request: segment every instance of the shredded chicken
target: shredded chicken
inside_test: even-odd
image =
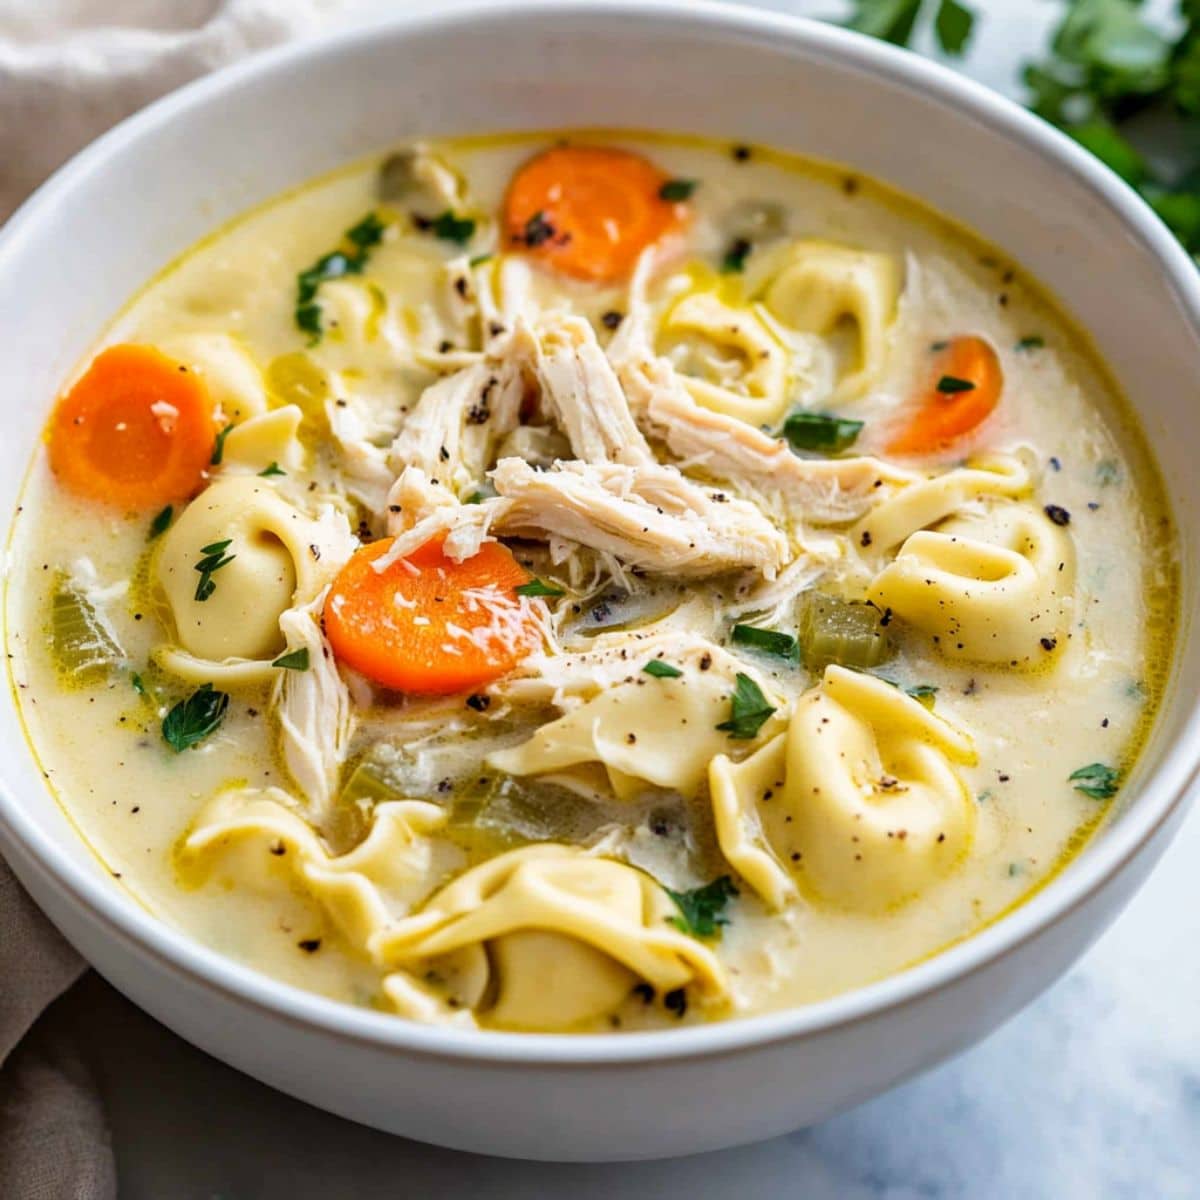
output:
[[[542,324],[538,331],[536,369],[544,400],[554,419],[568,437],[575,458],[591,463],[614,462],[628,465],[655,464],[655,458],[635,422],[619,380],[599,344],[590,323],[578,316],[561,316]]]
[[[496,504],[493,526],[507,534],[545,539],[550,534],[612,555],[631,568],[697,578],[738,569],[754,569],[771,579],[790,557],[786,537],[749,502],[726,497],[687,480],[676,468],[655,463],[636,466],[575,462],[560,463],[545,471],[537,471],[519,459],[503,459],[490,474],[502,501]]]
[[[419,468],[428,479],[457,493],[478,484],[491,459],[495,444],[517,427],[524,390],[523,359],[530,344],[521,324],[505,340],[503,348],[427,387],[393,442],[388,457],[391,468],[398,473],[409,467]]]
[[[787,443],[737,418],[705,408],[696,402],[671,363],[653,352],[649,332],[651,324],[645,289],[654,261],[649,250],[641,257],[631,285],[627,313],[609,348],[609,357],[640,426],[689,468],[695,467],[735,488],[783,501],[800,519],[819,524],[857,519],[870,506],[884,484],[904,484],[917,477],[872,457],[837,459],[802,459],[792,452]]]
[[[428,478],[419,466],[406,467],[388,492],[388,533],[394,539],[388,550],[372,563],[375,569],[382,572],[436,536],[445,536],[444,551],[457,562],[473,556],[487,536],[496,508],[495,501],[463,505],[446,486]]]
[[[306,819],[319,827],[325,823],[332,810],[340,771],[348,752],[354,724],[352,704],[346,684],[340,676],[333,654],[320,628],[319,619],[327,589],[310,604],[285,611],[280,618],[280,626],[286,638],[289,653],[307,649],[309,666],[304,670],[281,669],[274,686],[271,704],[279,716],[284,763],[306,802]]]

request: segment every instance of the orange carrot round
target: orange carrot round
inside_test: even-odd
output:
[[[557,146],[527,161],[512,177],[504,203],[503,222],[506,242],[568,275],[593,282],[614,282],[629,276],[641,251],[683,223],[688,209],[683,203],[664,198],[660,193],[669,178],[643,156],[624,150],[589,146]]]
[[[989,342],[977,336],[959,336],[937,352],[932,380],[920,406],[911,420],[886,447],[891,454],[919,456],[937,453],[972,431],[992,413],[999,401],[1003,384],[1003,374],[996,352]]]
[[[443,695],[486,685],[507,672],[539,643],[539,632],[532,603],[514,590],[532,579],[506,547],[494,542],[484,543],[475,556],[458,563],[444,554],[440,537],[379,571],[373,563],[391,547],[392,538],[374,542],[356,552],[333,581],[324,606],[323,627],[338,660],[383,686],[410,694]]]
[[[204,386],[192,371],[148,346],[121,343],[102,351],[57,405],[48,428],[50,466],[58,478],[76,494],[131,509],[151,508],[189,497],[201,487],[213,449],[215,433],[212,404]]]

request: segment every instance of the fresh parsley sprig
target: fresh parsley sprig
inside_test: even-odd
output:
[[[750,740],[756,736],[763,725],[776,711],[775,707],[769,704],[760,687],[750,676],[740,672],[736,676],[735,690],[731,698],[731,715],[729,719],[718,724],[715,728],[726,733],[733,739]]]
[[[1115,795],[1119,787],[1120,770],[1098,762],[1094,762],[1076,770],[1068,776],[1068,780],[1074,783],[1075,790],[1093,799],[1108,799]]]
[[[722,927],[728,925],[730,920],[723,913],[729,901],[740,894],[729,875],[724,875],[696,889],[681,892],[665,889],[680,911],[680,916],[670,918],[670,922],[683,932],[697,938],[711,938],[717,935]]]
[[[220,725],[224,718],[229,702],[229,694],[214,689],[212,683],[205,683],[190,696],[172,707],[162,721],[161,730],[163,738],[177,754],[194,746],[212,734]]]
[[[299,330],[308,334],[310,346],[318,343],[323,335],[322,311],[317,299],[318,288],[325,281],[351,275],[362,275],[372,250],[382,239],[386,226],[372,211],[344,233],[342,246],[318,259],[312,266],[297,276],[297,290],[294,311],[294,323]]]
[[[216,581],[213,577],[216,572],[234,560],[238,556],[224,554],[233,540],[228,538],[210,544],[201,548],[202,558],[194,565],[194,569],[201,574],[195,590],[194,599],[198,602],[206,602],[216,589]]]

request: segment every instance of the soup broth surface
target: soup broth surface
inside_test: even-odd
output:
[[[116,880],[150,911],[224,954],[299,987],[408,1018],[493,1028],[587,1032],[689,1024],[809,1003],[878,980],[976,932],[1039,889],[1088,840],[1131,770],[1159,700],[1175,622],[1175,544],[1161,485],[1135,421],[1090,346],[1014,261],[869,179],[768,151],[655,135],[559,133],[414,145],[314,182],[225,227],[164,271],[116,319],[100,346],[142,349],[79,366],[32,468],[12,539],[8,593],[11,672],[32,744],[62,805]],[[185,438],[190,403],[201,404],[202,461],[188,487]],[[143,410],[157,422],[145,463],[125,440]],[[104,404],[123,388],[132,414],[106,429]]]

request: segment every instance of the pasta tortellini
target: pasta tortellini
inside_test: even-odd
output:
[[[727,994],[722,968],[710,949],[671,926],[675,906],[656,882],[635,868],[564,845],[539,845],[511,851],[470,870],[433,896],[420,912],[400,922],[376,941],[383,959],[430,982],[451,1006],[468,1008],[491,1025],[519,1029],[565,1030],[610,1014],[640,981],[662,992],[693,986],[699,998],[713,1003]],[[385,989],[403,1012],[414,996],[411,977],[385,981]]]
[[[733,683],[722,671],[712,669],[707,672],[660,679],[639,671],[631,678],[608,687],[567,714],[539,729],[526,743],[488,756],[490,767],[514,775],[544,774],[596,762],[603,764],[614,792],[622,799],[634,798],[648,783],[692,798],[701,788],[710,759],[729,749],[728,735],[716,727],[728,717]],[[764,737],[779,727],[779,716],[772,717],[763,728]],[[774,691],[763,681],[764,694],[771,698]],[[772,699],[777,708],[783,703]]]
[[[223,460],[227,468],[244,467],[257,474],[275,469],[286,472],[299,469],[304,465],[305,453],[298,434],[305,415],[298,405],[286,404],[233,425],[225,437],[223,449]]]
[[[692,350],[688,359],[680,364],[681,377],[692,396],[702,406],[741,419],[753,425],[776,425],[789,405],[787,351],[753,309],[730,307],[711,292],[696,292],[683,297],[667,312],[661,331],[669,337],[686,339]]]
[[[210,801],[180,845],[180,864],[186,873],[203,878],[216,873],[233,880],[237,887],[268,894],[297,886],[321,911],[354,951],[371,953],[376,938],[423,899],[430,889],[429,880],[444,877],[461,866],[463,854],[451,843],[435,836],[447,822],[446,809],[421,801],[388,801],[376,806],[368,836],[347,854],[332,855],[306,822],[292,810],[289,796],[277,787],[261,791],[228,791]]]
[[[765,290],[764,305],[782,324],[797,331],[827,336],[846,320],[853,323],[855,336],[854,351],[837,384],[836,395],[842,399],[852,399],[862,394],[875,381],[886,357],[888,335],[896,314],[902,283],[901,265],[893,255],[856,249],[818,240],[802,240],[792,244],[785,263]]]
[[[973,802],[957,767],[976,761],[971,738],[889,683],[865,674],[830,665],[820,685],[799,699],[788,729],[740,765],[723,756],[713,760],[709,776],[719,843],[727,859],[770,906],[780,907],[796,896],[798,880],[814,898],[855,910],[878,910],[910,899],[952,870],[970,849],[975,819]]]
[[[256,477],[234,477],[219,479],[191,503],[164,537],[156,573],[174,620],[180,647],[193,657],[218,662],[229,660],[269,660],[286,644],[278,618],[299,599],[312,598],[352,551],[354,541],[344,516],[330,512],[314,520],[283,499],[270,483]],[[223,564],[205,573],[196,565],[216,556]],[[206,576],[212,587],[204,587]]]
[[[163,342],[160,347],[163,353],[175,359],[197,374],[204,384],[216,411],[226,422],[239,423],[264,414],[268,407],[267,392],[262,373],[253,358],[237,339],[222,333],[193,333],[178,335]]]
[[[880,608],[889,608],[905,621],[930,635],[940,651],[949,657],[1019,667],[1038,666],[1060,647],[1067,635],[1075,566],[1073,542],[1067,532],[1027,504],[998,502],[979,513],[970,512],[946,521],[933,530],[914,533],[904,543],[895,559],[874,579],[867,596]]]

